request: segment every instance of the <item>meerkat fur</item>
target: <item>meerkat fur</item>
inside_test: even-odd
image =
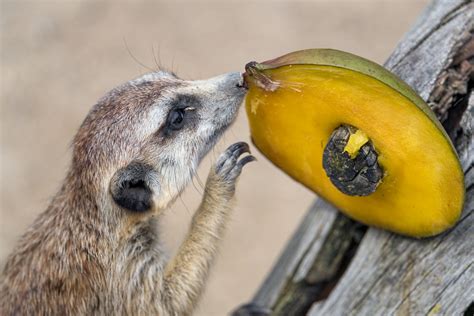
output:
[[[234,120],[245,93],[240,73],[231,73],[206,80],[191,81],[181,80],[172,74],[159,71],[128,82],[112,90],[91,109],[74,138],[71,165],[59,191],[23,236],[8,259],[0,278],[0,315],[189,315],[197,305],[231,213],[236,182],[244,165],[254,159],[252,155],[242,156],[250,151],[247,143],[237,143],[229,147],[218,159],[208,175],[201,204],[195,213],[187,236],[175,256],[169,260],[160,240],[158,224],[163,213],[175,200],[192,178],[200,162]]]

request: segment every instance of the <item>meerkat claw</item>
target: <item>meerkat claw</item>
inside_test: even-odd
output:
[[[224,180],[230,181],[234,181],[240,174],[243,166],[252,161],[256,160],[255,156],[249,155],[239,160],[240,156],[245,153],[250,153],[250,149],[248,144],[244,142],[238,142],[228,147],[226,151],[220,156],[216,164],[215,170],[217,174],[222,176]]]
[[[243,153],[250,153],[250,149],[248,144],[244,142],[237,142],[228,147],[225,151],[219,158],[219,159],[216,164],[216,172],[219,173],[224,166],[229,165],[234,165],[237,160]]]
[[[253,155],[249,155],[245,157],[240,160],[239,160],[237,164],[241,167],[242,167],[248,163],[253,161],[257,161],[257,160]]]
[[[170,73],[159,71],[146,74],[114,88],[96,103],[84,120],[74,139],[70,167],[60,190],[51,203],[22,238],[0,272],[0,315],[167,315],[191,315],[201,297],[234,206],[231,201],[234,196],[236,181],[244,165],[254,159],[249,156],[241,158],[244,153],[250,153],[248,144],[241,142],[229,147],[210,170],[202,200],[194,214],[187,236],[174,256],[169,259],[163,249],[157,226],[158,218],[181,194],[190,181],[201,161],[235,119],[246,93],[241,74],[237,71],[205,80],[185,81]],[[77,267],[88,267],[79,272]]]

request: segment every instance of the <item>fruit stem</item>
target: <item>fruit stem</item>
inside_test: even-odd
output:
[[[280,86],[279,82],[273,80],[262,71],[266,69],[266,66],[258,63],[253,61],[246,64],[245,69],[246,70],[243,76],[246,84],[248,86],[250,79],[259,87],[267,91],[272,92],[276,90]]]

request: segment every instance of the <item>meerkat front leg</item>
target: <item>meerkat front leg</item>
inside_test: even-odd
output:
[[[207,276],[226,226],[231,211],[236,182],[244,165],[254,160],[253,156],[249,155],[239,159],[242,154],[249,153],[248,143],[240,142],[230,146],[219,158],[211,170],[207,180],[203,199],[199,208],[194,215],[190,229],[186,238],[175,257],[168,265],[165,271],[162,297],[165,308],[170,314],[177,315],[189,314],[197,302],[203,290]]]

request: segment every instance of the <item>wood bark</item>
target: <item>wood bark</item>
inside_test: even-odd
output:
[[[466,200],[462,217],[454,228],[438,236],[419,240],[405,237],[374,228],[368,228],[346,217],[321,199],[317,199],[296,231],[265,281],[252,300],[253,304],[270,309],[273,315],[458,315],[474,313],[474,140],[474,2],[470,0],[439,0],[431,3],[423,12],[411,30],[403,39],[386,62],[385,67],[395,73],[413,87],[435,112],[450,136],[456,148],[465,174]]]

